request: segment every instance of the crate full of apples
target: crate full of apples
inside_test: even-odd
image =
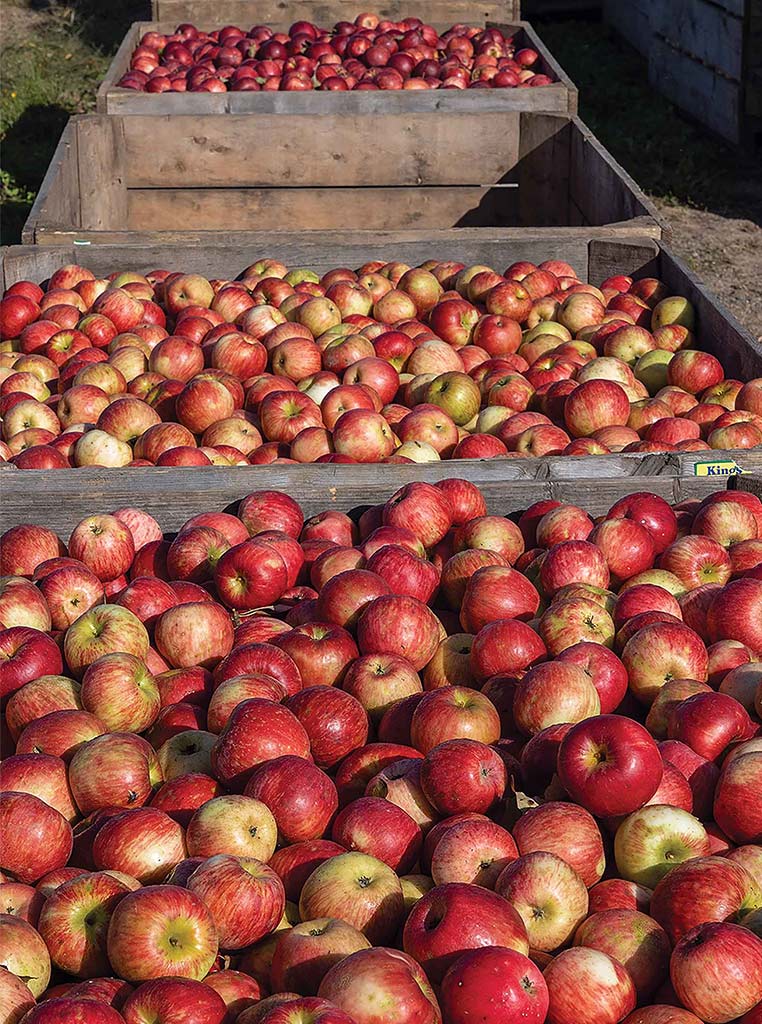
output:
[[[744,364],[751,379],[737,379],[722,364],[733,352],[703,350],[713,339],[690,302],[653,277],[611,276],[598,287],[580,280],[566,261],[515,262],[503,270],[432,259],[415,268],[400,262],[370,261],[355,269],[339,267],[322,274],[262,258],[231,281],[163,269],[144,275],[118,270],[103,279],[81,266],[63,266],[44,282],[16,281],[0,301],[0,457],[21,469],[59,469],[88,466],[193,466],[292,463],[427,462],[448,459],[525,459],[550,455],[681,452],[762,448],[762,356],[750,350]]]
[[[489,514],[475,485],[454,478],[406,486],[355,518],[331,509],[306,520],[296,499],[276,490],[249,493],[228,513],[209,508],[171,535],[135,506],[87,516],[63,538],[44,527],[16,523],[0,537],[0,689],[3,755],[0,764],[0,1012],[3,1024],[453,1024],[756,1024],[762,1007],[762,501],[746,491],[725,491],[674,506],[646,491],[625,496],[595,522],[578,506],[545,500],[510,518]]]

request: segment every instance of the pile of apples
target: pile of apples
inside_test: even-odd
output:
[[[431,260],[418,267],[372,260],[356,270],[336,268],[323,275],[263,258],[230,281],[158,270],[146,275],[123,271],[98,280],[86,267],[63,266],[41,287],[25,280],[10,287],[0,302],[0,458],[26,470],[80,467],[237,465],[279,462],[424,462],[437,460],[753,448],[762,445],[762,377],[746,382],[727,378],[718,358],[696,348],[694,308],[656,279],[613,276],[598,287],[580,282],[570,264],[514,262],[502,275],[487,267]]]
[[[734,490],[674,507],[648,492],[622,498],[595,524],[581,507],[543,500],[513,520],[490,514],[477,487],[454,477],[438,484],[412,483],[355,519],[333,509],[306,520],[294,498],[272,490],[251,493],[231,513],[207,512],[165,538],[154,518],[133,507],[86,517],[65,544],[44,526],[16,525],[0,538],[0,673],[4,756],[0,769],[0,1017],[2,1024],[533,1024],[760,1024],[762,1001],[762,501]]]
[[[171,36],[152,31],[143,35],[130,60],[130,68],[118,82],[118,87],[148,92],[306,91],[316,89],[329,91],[538,87],[553,84],[553,79],[544,73],[538,52],[529,46],[517,50],[512,36],[506,37],[499,28],[480,28],[458,23],[442,34],[416,17],[395,22],[372,13],[358,14],[354,22],[340,21],[330,31],[308,21],[295,21],[286,34],[258,24],[247,32],[232,25],[207,33],[190,24],[181,24]]]

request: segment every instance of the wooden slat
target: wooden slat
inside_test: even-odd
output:
[[[617,456],[562,459],[446,462],[411,466],[358,465],[354,466],[274,465],[258,467],[173,469],[157,468],[107,470],[91,468],[68,471],[20,471],[10,467],[0,468],[0,486],[3,496],[0,523],[2,531],[20,523],[45,524],[66,538],[79,520],[89,513],[107,513],[126,505],[140,507],[157,518],[164,531],[176,530],[191,516],[201,511],[225,509],[252,491],[266,488],[286,491],[297,496],[307,516],[328,508],[346,511],[385,501],[400,485],[419,480],[433,482],[452,476],[470,480],[483,490],[490,513],[503,514],[521,509],[544,497],[582,505],[595,515],[604,514],[619,497],[645,489],[675,502],[691,497],[703,497],[726,486],[727,478],[702,477],[678,472],[680,459],[656,474],[648,473],[647,459]],[[628,461],[637,472],[615,475]],[[555,476],[555,464],[563,463],[564,476]]]
[[[736,145],[741,139],[742,92],[739,83],[724,77],[709,67],[673,47],[664,39],[654,36],[651,47],[649,65],[649,80],[651,85],[682,110],[723,138]]]
[[[212,18],[220,25],[231,23],[247,28],[254,24],[267,24],[281,22],[293,13],[293,6],[285,0],[189,0],[152,0],[153,19],[177,23],[187,21],[202,24]],[[415,5],[416,15],[426,22],[450,21],[454,23],[464,21],[477,24],[499,18],[510,20],[519,18],[519,0],[484,0],[480,3],[474,3],[469,0],[421,0]],[[334,0],[330,4],[320,0],[305,0],[299,5],[297,17],[322,23],[339,20],[354,20],[359,10],[357,3],[352,0]],[[373,10],[385,19],[400,20],[411,13],[408,0],[386,0],[373,6]]]
[[[78,135],[79,191],[82,224],[86,224],[97,230],[121,227],[127,222],[127,196],[124,184],[123,164],[123,121],[107,118],[84,118],[76,122]]]
[[[603,0],[603,13],[604,21],[608,24],[631,46],[635,48],[638,52],[647,57],[650,50],[652,35],[650,20],[651,8],[659,4],[661,0]]]
[[[742,78],[744,29],[743,10],[737,13],[726,10],[714,0],[659,0],[651,8],[651,26],[654,33],[668,43],[670,47],[740,82]]]
[[[125,181],[128,187],[204,187],[259,186],[300,187],[304,186],[483,185],[500,181],[506,170],[514,166],[518,157],[519,114],[491,112],[477,115],[453,114],[445,119],[434,113],[391,115],[382,113],[374,117],[327,115],[320,118],[296,115],[285,120],[277,115],[213,117],[183,118],[123,117]]]
[[[754,474],[756,475],[743,476],[733,479],[733,489],[740,490],[751,493],[762,499],[762,474]]]
[[[78,136],[75,124],[71,121],[65,126],[22,232],[22,242],[26,244],[34,243],[37,223],[44,223],[53,227],[62,227],[81,224],[81,213],[79,195],[79,177]]]
[[[220,225],[220,211],[224,210],[226,220],[232,224],[256,225],[259,230],[279,230],[285,222],[309,225],[311,230],[334,230],[336,222],[336,211],[340,209],[342,224],[349,229],[377,230],[409,227],[436,229],[441,226],[498,226],[515,222],[516,192],[508,189],[452,186],[444,188],[353,188],[313,189],[138,189],[127,192],[127,212],[124,222],[131,231],[170,231],[179,223],[192,223],[197,231],[213,230]]]

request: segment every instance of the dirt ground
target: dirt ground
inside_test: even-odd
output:
[[[672,246],[676,253],[717,296],[737,318],[758,340],[762,341],[762,227],[751,220],[732,217],[681,205],[676,205],[656,199],[656,204],[663,216],[670,221],[673,231]]]

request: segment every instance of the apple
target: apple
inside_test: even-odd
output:
[[[16,627],[28,627],[45,632],[51,629],[51,610],[45,597],[32,583],[22,577],[5,577],[0,582],[0,628],[5,629]]]
[[[540,596],[532,583],[516,570],[508,566],[497,564],[487,564],[481,551],[471,550],[461,552],[448,561],[447,565],[458,559],[462,572],[467,564],[471,570],[461,596],[460,609],[460,621],[466,631],[475,634],[487,624],[500,619],[514,618],[526,620],[533,618],[539,609]],[[450,582],[451,600],[455,600],[460,587],[454,590]],[[483,565],[474,570],[478,558]],[[452,565],[451,573],[456,569]]]
[[[271,973],[273,987],[278,991],[294,991],[306,995],[316,995],[323,978],[333,966],[357,951],[369,948],[370,944],[363,934],[345,921],[334,918],[323,918],[296,924],[279,938],[274,952]]]
[[[99,831],[93,843],[92,855],[96,868],[103,871],[112,870],[121,872],[135,878],[144,885],[157,884],[187,855],[182,827],[160,809],[144,807],[125,811],[110,818]]]
[[[420,784],[424,796],[439,813],[449,816],[466,812],[485,813],[503,796],[507,782],[506,768],[500,756],[485,743],[468,738],[457,738],[441,742],[429,748],[420,767]],[[413,717],[420,711],[420,704]]]
[[[613,715],[599,715],[576,724],[563,739],[558,754],[558,771],[561,782],[571,797],[593,814],[601,817],[630,813],[645,804],[657,789],[663,773],[663,766],[657,745],[643,726],[633,720]]]
[[[526,929],[517,912],[500,896],[480,887],[459,883],[450,883],[432,888],[416,903],[405,925],[403,939],[405,951],[422,965],[431,983],[440,984],[449,967],[467,950],[487,946],[501,946],[527,955],[529,950]]]
[[[495,675],[510,675],[524,671],[532,665],[545,660],[547,656],[547,650],[541,638],[525,623],[512,619],[504,619],[487,625],[480,630],[475,639],[471,651],[471,665],[477,680],[484,681]]]
[[[19,793],[31,793],[56,810],[68,821],[73,824],[79,815],[70,790],[65,763],[61,758],[41,753],[21,753],[7,757],[0,764],[0,791],[9,791]]]
[[[127,886],[105,871],[89,874],[83,874],[59,886],[46,900],[38,927],[41,936],[52,953],[53,963],[61,970],[79,977],[92,977],[109,973],[110,966],[106,951],[106,937],[111,914],[122,898],[130,891]]]
[[[631,882],[622,879],[612,878],[599,882],[589,890],[589,902],[591,915],[610,910],[618,910],[639,911],[645,914],[648,911],[652,894],[650,890]]]
[[[106,654],[89,665],[83,676],[80,697],[84,709],[97,716],[111,732],[144,732],[152,725],[159,713],[161,702],[159,690],[152,675],[141,660],[133,655],[125,653]]]
[[[210,857],[197,867],[186,883],[188,890],[201,899],[212,914],[222,949],[230,950],[241,949],[258,941],[273,931],[283,914],[285,906],[285,894],[282,882],[273,869],[253,858],[221,854]]]
[[[626,909],[614,909],[592,914],[577,930],[574,939],[574,945],[595,949],[606,954],[626,968],[633,979],[639,1003],[647,1003],[667,975],[669,968],[671,945],[663,929],[643,912]]]
[[[544,851],[536,851],[522,856],[507,865],[497,878],[495,889],[517,912],[524,923],[530,946],[536,950],[551,952],[570,940],[576,928],[586,917],[588,909],[588,895],[583,881],[571,866],[555,854]]]
[[[331,838],[346,849],[357,850],[389,865],[398,875],[407,873],[416,864],[422,841],[422,832],[417,823],[400,807],[386,799],[365,795],[355,800],[339,812],[332,825]]]
[[[0,1010],[8,1024],[18,1024],[27,1012],[33,1010],[35,1006],[35,999],[28,985],[9,970],[5,969],[0,972]]]
[[[143,623],[129,610],[114,604],[100,604],[93,607],[81,615],[68,627],[64,636],[63,647],[64,658],[74,677],[81,678],[88,667],[102,656],[118,652],[130,654],[144,662],[149,648],[149,635]]]
[[[551,801],[526,810],[513,827],[513,834],[519,853],[523,856],[539,851],[546,851],[559,857],[571,866],[587,887],[591,887],[601,879],[606,865],[603,842],[600,831],[594,819],[585,809],[574,804],[556,801]]]
[[[528,957],[512,949],[498,946],[488,946],[465,953],[454,963],[445,976],[441,990],[441,1006],[448,1024],[468,1024],[478,1013],[486,1024],[503,1024],[506,1011],[528,1024],[544,1024],[548,1010],[548,989],[540,970]]]
[[[668,738],[683,741],[699,755],[709,760],[717,760],[733,741],[747,739],[752,735],[752,723],[742,705],[725,693],[703,692],[686,698],[670,711],[667,728]]]
[[[557,656],[557,661],[577,665],[589,676],[598,693],[601,713],[608,714],[615,710],[623,700],[627,691],[628,681],[627,673],[621,661],[615,654],[599,643],[587,641],[581,641],[562,650]]]
[[[372,721],[378,722],[388,708],[397,701],[405,697],[422,691],[421,681],[415,669],[407,659],[395,654],[375,654],[355,658],[348,666],[341,687],[360,702]]]
[[[122,1008],[122,1014],[127,1024],[139,1024],[152,1018],[170,1024],[179,1024],[191,1013],[202,1024],[222,1024],[226,1016],[226,1006],[221,996],[210,986],[192,978],[174,977],[164,977],[145,981],[134,992],[129,995]]]
[[[226,969],[211,974],[206,977],[203,983],[213,989],[222,999],[227,1009],[227,1016],[235,1015],[234,1019],[246,1009],[260,1003],[263,992],[262,988],[254,978],[239,971]]]
[[[245,788],[245,795],[263,802],[274,815],[280,840],[289,844],[317,839],[323,836],[338,807],[338,796],[332,780],[310,762],[300,757],[287,755],[263,762],[254,771]]]
[[[276,871],[283,882],[286,894],[288,900],[297,903],[303,886],[307,879],[318,866],[330,858],[346,852],[340,845],[328,840],[314,840],[309,842],[297,843],[277,850],[270,861],[270,866]]]
[[[34,719],[22,731],[18,738],[16,749],[18,754],[43,753],[60,758],[69,763],[80,746],[105,732],[105,726],[93,715],[82,710],[69,709],[53,712]],[[42,676],[43,680],[58,679],[59,677]]]
[[[59,675],[63,670],[63,666],[60,649],[53,639],[42,631],[28,627],[18,626],[0,631],[0,696],[4,699],[17,691],[27,683],[43,675]]]
[[[739,749],[738,755],[727,761],[720,774],[714,796],[713,816],[716,823],[730,839],[737,843],[758,843],[762,841],[762,823],[760,819],[758,802],[754,797],[762,772],[762,751],[752,751],[743,754]]]
[[[223,606],[212,601],[206,602],[195,601],[167,609],[160,615],[156,623],[154,636],[157,649],[173,668],[189,668],[198,666],[212,669],[231,651],[233,644],[233,627],[228,613]]]
[[[542,589],[550,598],[560,589],[573,583],[584,583],[605,589],[609,586],[610,574],[603,552],[596,545],[584,540],[571,540],[557,544],[547,552],[542,561],[539,578]]]
[[[670,962],[670,976],[677,995],[686,1006],[707,1021],[726,1021],[744,1014],[755,1007],[762,999],[762,941],[746,929],[730,923],[720,922],[708,922],[698,926],[681,937],[673,950]],[[728,989],[722,980],[729,969],[739,980]]]
[[[400,882],[393,870],[380,860],[360,852],[349,852],[334,856],[320,864],[307,879],[301,891],[299,902],[299,913],[302,920],[330,917],[339,918],[362,932],[373,945],[382,945],[393,937],[402,920],[404,905]]]
[[[617,1024],[636,1006],[636,991],[632,978],[627,970],[619,961],[599,950],[579,945],[560,953],[545,969],[544,975],[549,997],[548,1020],[554,1024]]]
[[[708,673],[708,661],[706,649],[700,637],[691,629],[681,623],[657,622],[642,628],[629,639],[622,653],[622,661],[628,673],[630,690],[639,701],[650,705],[666,681],[673,678],[705,681]]]
[[[277,841],[277,827],[274,817],[263,802],[238,794],[228,794],[214,798],[203,804],[195,811],[187,827],[185,835],[189,856],[213,857],[219,854],[228,854],[232,856],[254,858],[266,863],[274,852]]]
[[[706,856],[710,853],[706,830],[696,818],[681,807],[664,805],[660,803],[644,806],[627,817],[617,828],[615,838],[615,854],[618,873],[624,878],[652,889],[675,866],[690,858]]]
[[[76,750],[69,766],[69,783],[79,810],[85,815],[105,807],[138,807],[147,802],[154,787],[162,781],[162,773],[156,754],[146,740],[132,733],[105,733],[83,744]]]
[[[516,844],[507,830],[479,815],[464,814],[440,823],[449,827],[435,836],[435,828],[428,834],[432,841],[424,855],[426,859],[430,858],[430,874],[435,884],[440,885],[449,882],[465,882],[493,890],[502,870],[518,856]]]
[[[0,793],[0,830],[5,838],[0,856],[0,869],[22,883],[32,884],[49,872],[65,865],[71,854],[73,843],[72,829],[68,821],[55,809],[33,794],[7,791]]]
[[[762,580],[747,578],[733,581],[726,586],[709,608],[707,615],[707,624],[710,641],[715,642],[725,639],[732,639],[743,643],[757,654],[762,653],[762,628],[759,614],[762,609]]]
[[[359,1024],[391,1024],[394,1020],[402,1024],[437,1024],[441,1018],[436,997],[421,968],[412,958],[397,950],[384,948],[358,950],[333,966],[324,977],[319,988],[319,995],[329,1000],[352,1017]],[[379,1016],[379,1008],[383,1009],[383,1017]]]
[[[671,941],[675,943],[694,927],[712,921],[741,920],[744,914],[762,905],[762,893],[753,878],[743,867],[724,857],[709,856],[686,861],[667,873],[657,885],[651,901],[650,914],[666,931]]]

